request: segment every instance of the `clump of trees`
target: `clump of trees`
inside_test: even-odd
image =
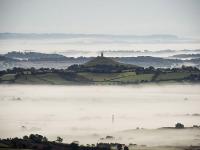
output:
[[[187,79],[185,80],[196,81],[200,81],[200,74],[191,74],[191,75],[184,79]]]
[[[86,72],[103,73],[109,73],[118,72],[129,71],[133,71],[137,73],[135,74],[148,74],[150,73],[155,74],[174,72],[172,73],[183,72],[198,72],[200,71],[197,67],[187,66],[183,66],[180,68],[155,68],[152,66],[146,68],[137,66],[121,65],[106,65],[101,64],[101,65],[98,64],[94,66],[88,66],[75,64],[70,66],[69,66],[67,70],[75,72]]]
[[[79,145],[79,142],[75,141],[70,144],[62,143],[63,139],[62,138],[58,136],[56,140],[57,141],[48,141],[48,139],[44,136],[37,134],[31,134],[28,136],[26,135],[21,138],[14,138],[0,139],[0,148],[11,149],[29,149],[48,150],[111,150],[112,145],[113,146],[117,146],[117,150],[122,150],[122,146],[124,146],[124,150],[128,150],[128,147],[123,144],[124,145],[117,143],[113,143],[107,144],[109,143],[103,144],[105,143],[100,143],[96,145],[92,144],[92,145],[87,144],[86,146],[82,145]]]
[[[186,72],[191,72],[189,73],[196,72],[200,72],[200,71],[197,67],[189,66],[184,66],[184,65],[180,68],[155,68],[152,66],[146,68],[140,67],[141,68],[136,68],[135,72],[138,74],[153,73],[158,73],[156,74],[163,73],[171,73]]]
[[[62,138],[58,136],[56,142],[61,143],[62,143],[63,139]]]
[[[98,64],[94,66],[88,66],[75,64],[68,67],[69,72],[70,71],[77,72],[86,72],[101,73],[119,73],[125,71],[135,71],[136,67],[125,65],[110,65],[102,64]]]
[[[180,123],[176,123],[175,126],[176,129],[183,129],[184,127],[184,125]]]

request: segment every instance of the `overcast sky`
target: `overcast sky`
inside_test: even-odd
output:
[[[174,34],[179,36],[196,37],[200,37],[200,0],[0,0],[0,32],[36,33],[82,33],[105,34],[132,34],[136,35],[159,34]]]

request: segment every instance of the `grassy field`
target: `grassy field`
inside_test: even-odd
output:
[[[154,80],[158,81],[162,80],[160,81],[165,80],[177,80],[184,79],[184,78],[189,76],[191,73],[184,72],[180,73],[181,72],[177,73],[171,73],[161,74]]]
[[[16,74],[6,74],[2,76],[1,75],[0,79],[5,81],[14,80],[15,80],[15,78]]]
[[[92,81],[97,82],[101,82],[110,81],[114,79],[122,78],[130,76],[136,76],[135,72],[131,72],[117,73],[108,73],[110,74],[106,73],[96,73],[84,72],[82,73],[78,73],[79,75],[84,77]]]
[[[148,82],[152,80],[153,74],[141,74],[139,75],[132,75],[119,78],[113,79],[110,81],[116,82],[131,83],[141,82],[144,81],[148,81]]]
[[[16,76],[15,74],[6,74],[0,77],[1,83],[5,83],[5,84],[9,83],[22,84],[48,84],[59,85],[78,84],[130,84],[148,82],[173,82],[182,81],[187,77],[191,75],[191,73],[184,72],[178,73],[162,73],[155,77],[155,74],[138,74],[138,75],[134,72],[113,73],[99,73],[81,72],[83,73],[78,73],[70,76],[69,74],[48,73],[43,74],[31,75],[20,75]]]
[[[104,82],[104,84],[108,83],[109,84],[118,82],[119,83],[134,83],[138,82],[137,83],[142,81],[146,81],[148,82],[152,80],[153,74],[146,74],[136,75],[136,73],[134,72],[115,73],[106,74],[102,73],[90,73],[86,72],[84,73],[79,73],[79,75],[83,76],[88,79],[93,81],[94,82]]]
[[[72,81],[68,81],[63,78],[58,74],[52,73],[45,73],[47,74],[31,75],[23,75],[18,77],[15,81],[16,84],[53,84],[57,85],[68,84],[73,84],[73,82]]]

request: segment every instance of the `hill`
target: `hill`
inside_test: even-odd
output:
[[[4,55],[7,58],[18,60],[29,60],[34,61],[49,60],[65,60],[66,58],[65,56],[57,54],[49,54],[34,52],[21,52],[13,51],[11,52],[10,52]]]
[[[103,53],[101,57],[99,56],[89,61],[82,65],[73,65],[69,67],[68,68],[69,71],[78,72],[84,72],[101,73],[117,73],[121,72],[134,71],[139,68],[141,68],[141,67],[134,65],[129,64],[125,64],[118,62],[111,58],[105,57],[104,58]]]
[[[85,66],[85,67],[100,66],[104,65],[108,66],[112,66],[131,65],[137,67],[137,66],[146,67],[152,66],[156,68],[162,68],[179,67],[183,65],[190,65],[199,67],[200,63],[199,58],[199,54],[193,54],[185,56],[189,58],[177,58],[173,57],[165,58],[148,56],[126,57],[82,57],[84,56],[78,57],[71,57],[65,56],[61,54],[50,54],[34,52],[21,52],[13,51],[11,52],[6,53],[8,54],[0,55],[0,62],[0,70],[6,69],[10,69],[13,67],[22,67],[26,68],[30,67],[34,67],[38,69],[42,67],[46,66],[50,68],[52,67],[52,63],[55,64],[53,67],[59,69],[64,69],[69,66],[73,64],[81,64]],[[199,51],[195,51],[196,53]]]
[[[119,62],[125,63],[128,64],[132,64],[144,67],[147,67],[152,66],[157,68],[170,67],[175,65],[180,64],[180,67],[184,62],[183,60],[175,59],[168,59],[159,57],[143,56],[140,56],[136,57],[119,57],[115,59],[120,61]]]
[[[14,59],[5,57],[6,56],[0,55],[0,61],[16,61]]]
[[[92,67],[96,66],[101,65],[113,66],[122,65],[122,64],[116,61],[115,61],[111,58],[105,57],[101,57],[99,56],[91,60],[84,64],[85,67]]]
[[[200,58],[200,54],[176,54],[178,55],[174,55],[171,57],[178,58],[184,58],[188,59],[193,58]]]

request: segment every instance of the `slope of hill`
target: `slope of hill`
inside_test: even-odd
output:
[[[62,60],[66,58],[65,56],[57,54],[47,54],[43,53],[31,52],[20,52],[12,51],[14,52],[10,52],[4,55],[5,57],[18,60]]]
[[[68,68],[68,70],[75,72],[85,72],[102,73],[111,73],[131,71],[135,71],[137,68],[141,68],[141,67],[134,65],[129,64],[125,64],[118,62],[111,58],[105,57],[103,57],[103,54],[100,58],[99,56],[89,61],[84,64],[80,65],[73,65]]]
[[[14,59],[6,57],[2,55],[0,55],[0,61],[16,61]]]
[[[184,59],[196,58],[200,58],[200,54],[179,54],[171,56],[174,58],[184,58],[182,59],[186,58]]]
[[[169,59],[157,57],[145,56],[139,56],[137,57],[120,57],[115,59],[119,61],[120,62],[125,63],[132,64],[144,67],[147,67],[152,66],[157,68],[158,67],[162,68],[163,67],[170,67],[175,65],[184,63],[184,61],[183,60],[175,59]]]
[[[99,57],[99,56],[95,58],[88,62],[83,65],[86,67],[93,67],[99,65],[106,65],[111,66],[122,65],[122,64],[118,62],[113,60],[112,58],[104,57]]]

